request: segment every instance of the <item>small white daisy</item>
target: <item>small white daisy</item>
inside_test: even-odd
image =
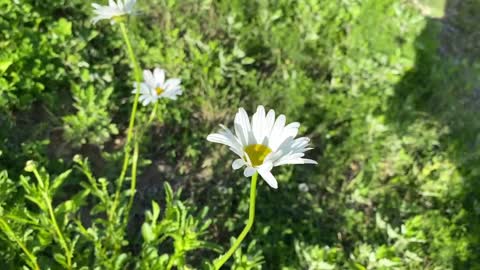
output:
[[[127,14],[132,14],[133,10],[136,0],[119,0],[115,1],[113,0],[109,0],[109,6],[103,6],[96,3],[91,3],[94,9],[95,17],[91,20],[95,25],[99,20],[108,19],[113,19],[111,23],[115,22],[115,19],[123,16]]]
[[[151,103],[155,103],[159,98],[168,98],[173,100],[177,99],[177,96],[182,94],[181,84],[181,80],[178,78],[171,78],[165,81],[165,71],[159,68],[155,68],[153,73],[149,70],[144,70],[143,73],[144,78],[144,82],[140,84],[140,94],[139,101],[145,106]],[[135,94],[137,90],[136,91],[136,87],[131,93]]]
[[[242,107],[235,116],[234,125],[235,134],[225,126],[221,125],[222,130],[218,133],[211,134],[206,138],[209,141],[226,145],[230,147],[230,150],[237,154],[240,158],[233,161],[232,168],[236,170],[245,166],[244,175],[249,178],[257,171],[267,183],[273,188],[278,188],[277,182],[271,171],[272,167],[288,164],[318,164],[313,160],[304,158],[304,152],[313,149],[307,147],[310,140],[306,137],[302,137],[295,139],[300,125],[297,121],[286,125],[286,117],[280,114],[275,120],[275,113],[272,109],[266,114],[265,110],[263,106],[258,106],[257,110],[250,121],[246,112]]]

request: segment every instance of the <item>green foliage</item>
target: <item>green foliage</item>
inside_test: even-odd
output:
[[[233,256],[233,264],[231,268],[237,270],[254,270],[261,269],[263,262],[264,264],[264,259],[262,255],[261,249],[257,248],[255,239],[248,244],[245,252],[243,252],[241,248],[237,249]],[[230,242],[233,244],[233,241]]]
[[[137,269],[169,269],[173,266],[182,269],[186,267],[186,254],[196,249],[215,248],[215,246],[199,239],[206,233],[211,221],[210,219],[205,219],[208,209],[206,207],[198,217],[194,217],[188,213],[189,209],[178,199],[182,191],[179,191],[174,194],[169,184],[165,182],[164,186],[165,192],[165,212],[163,220],[158,220],[160,216],[160,207],[156,202],[152,201],[152,210],[146,211],[146,219],[141,228],[141,231],[144,242],[142,249],[142,259]],[[173,254],[169,256],[168,254],[159,255],[156,247],[166,241],[169,237],[173,242]]]
[[[65,138],[75,146],[79,146],[88,143],[96,145],[102,145],[110,139],[112,134],[113,135],[119,134],[115,124],[111,123],[111,117],[107,109],[110,102],[110,97],[113,91],[113,88],[108,88],[103,90],[97,94],[93,86],[89,86],[86,90],[80,89],[74,89],[73,93],[75,101],[74,107],[78,110],[76,114],[72,115],[63,116]]]
[[[125,187],[134,181],[128,169],[124,186],[118,186],[131,102],[132,74],[119,31],[107,22],[91,25],[91,1],[18,1],[0,0],[0,201],[0,256],[5,269],[35,268],[38,263],[41,269],[103,269],[208,269],[219,251],[229,246],[231,237],[242,229],[248,212],[248,185],[241,173],[232,173],[226,149],[206,143],[205,137],[221,123],[227,125],[239,106],[250,111],[260,104],[287,115],[288,120],[302,123],[301,133],[311,137],[315,149],[308,154],[320,163],[316,168],[304,166],[274,168],[280,187],[274,192],[261,182],[258,189],[257,216],[253,229],[227,266],[233,269],[476,269],[480,267],[479,156],[478,88],[479,82],[478,1],[311,0],[211,1],[138,1],[139,13],[127,21],[142,69],[165,68],[170,76],[183,78],[184,94],[176,101],[160,101],[158,113],[147,128],[141,129],[138,182],[132,209],[128,206],[133,194]],[[136,123],[148,122],[151,108],[140,106]],[[33,159],[43,166],[27,168],[34,174],[22,172],[24,162]],[[424,16],[430,4],[435,16],[448,16],[441,20]],[[75,157],[72,170],[71,157],[78,152],[88,158]]]

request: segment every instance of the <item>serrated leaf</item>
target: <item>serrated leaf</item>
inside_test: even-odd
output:
[[[164,182],[164,187],[166,199],[167,206],[168,205],[172,204],[173,200],[173,192],[171,187],[169,183],[168,182]]]
[[[56,177],[53,181],[53,183],[50,189],[52,193],[56,193],[55,192],[64,182],[68,177],[70,174],[72,170],[70,169],[69,169]]]
[[[67,263],[66,258],[63,254],[59,253],[55,253],[54,256],[55,261],[59,263],[61,265],[66,268],[68,267]]]

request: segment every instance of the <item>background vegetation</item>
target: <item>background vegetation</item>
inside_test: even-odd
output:
[[[107,190],[120,169],[131,101],[132,76],[118,28],[105,23],[91,25],[91,0],[0,0],[0,230],[0,260],[6,269],[18,269],[19,265],[33,268],[17,243],[22,243],[37,257],[42,269],[63,269],[67,259],[52,243],[57,242],[48,213],[49,202],[67,238],[64,246],[71,250],[79,269],[162,269],[173,255],[186,260],[185,268],[201,268],[202,261],[212,260],[243,227],[248,213],[248,179],[230,169],[231,154],[223,147],[208,143],[205,138],[221,123],[228,125],[240,105],[251,112],[259,103],[287,115],[288,120],[302,122],[302,133],[311,138],[315,148],[310,154],[320,165],[277,168],[274,172],[279,178],[279,190],[273,190],[263,183],[259,187],[256,222],[244,245],[229,265],[234,269],[480,269],[480,122],[478,118],[480,75],[480,2],[473,0],[398,0],[277,0],[244,1],[151,0],[138,2],[139,14],[128,21],[142,68],[162,67],[184,81],[184,95],[176,101],[161,101],[159,115],[141,143],[140,176],[133,210],[125,234],[116,240],[109,234],[118,230],[102,223],[102,192],[84,176],[89,170],[82,159],[73,160],[76,153],[88,158],[93,175]],[[36,160],[41,178],[52,185],[40,185],[24,168],[27,160]],[[142,107],[139,118],[147,119],[149,111]]]

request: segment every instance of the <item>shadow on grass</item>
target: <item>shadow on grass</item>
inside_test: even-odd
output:
[[[461,187],[453,187],[448,199],[430,198],[434,206],[429,211],[441,211],[440,215],[449,221],[446,223],[459,229],[447,229],[450,238],[467,240],[468,246],[468,254],[455,254],[458,250],[450,250],[454,257],[453,265],[454,269],[480,269],[480,263],[480,168],[480,120],[478,116],[480,112],[480,73],[478,67],[480,56],[480,27],[478,23],[480,19],[480,2],[475,0],[447,0],[443,19],[429,18],[427,24],[415,41],[416,55],[414,68],[406,74],[396,86],[395,94],[389,101],[390,110],[388,123],[395,128],[399,136],[407,135],[411,127],[420,122],[433,123],[442,131],[437,147],[443,151],[458,170]],[[434,231],[430,235],[442,237]],[[443,241],[443,239],[430,239],[434,241]],[[438,186],[445,182],[438,181]]]

